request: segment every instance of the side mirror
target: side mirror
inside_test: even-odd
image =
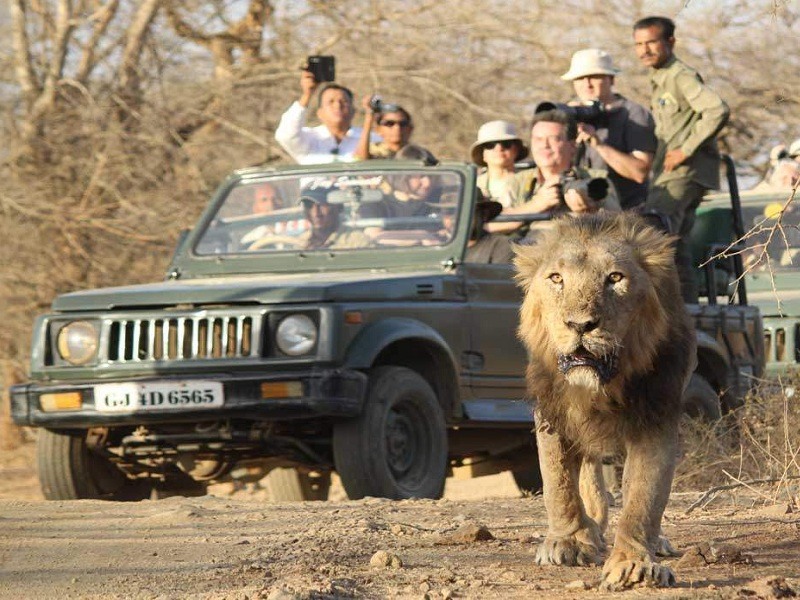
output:
[[[178,279],[180,276],[180,270],[173,266],[177,257],[180,253],[188,237],[191,230],[188,228],[184,228],[179,233],[177,242],[166,273],[166,279]]]

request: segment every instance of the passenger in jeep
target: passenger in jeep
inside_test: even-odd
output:
[[[438,178],[421,171],[387,176],[387,184],[385,188],[386,197],[379,202],[361,205],[358,215],[360,219],[384,219],[384,225],[367,227],[364,231],[370,237],[383,244],[395,245],[403,236],[389,235],[389,232],[395,232],[399,230],[424,230],[439,229],[442,222],[414,223],[415,220],[431,217],[439,213],[440,209],[438,205],[441,193]],[[421,237],[414,237],[415,243],[425,243]],[[430,243],[443,241],[431,238]],[[390,236],[392,241],[388,241]]]
[[[269,183],[263,183],[253,188],[253,195],[251,209],[253,215],[262,215],[269,214],[282,207],[283,203],[275,186]],[[243,247],[248,247],[255,242],[275,232],[273,227],[262,223],[242,236],[239,243]]]
[[[479,188],[477,192],[478,196],[473,217],[472,227],[465,257],[465,262],[470,263],[497,264],[509,264],[514,254],[509,237],[502,234],[490,233],[485,230],[485,224],[500,214],[503,209],[503,205],[496,201],[486,199]]]

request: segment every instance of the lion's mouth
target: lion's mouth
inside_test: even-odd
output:
[[[565,374],[572,369],[578,367],[588,367],[594,369],[597,373],[602,383],[607,383],[618,373],[618,362],[616,353],[606,354],[601,357],[597,357],[584,347],[580,345],[574,352],[567,354],[559,354],[558,359],[558,368],[561,373]]]

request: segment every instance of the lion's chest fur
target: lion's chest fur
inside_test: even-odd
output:
[[[616,399],[606,394],[607,390],[602,389],[598,392],[568,385],[563,391],[563,397],[555,406],[551,405],[548,410],[538,412],[554,426],[569,445],[577,446],[584,455],[599,457],[621,453],[624,449],[624,440],[626,436],[625,408],[620,399]]]

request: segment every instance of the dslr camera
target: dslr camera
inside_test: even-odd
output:
[[[588,179],[582,179],[578,178],[572,173],[561,174],[559,183],[560,189],[560,209],[569,210],[566,204],[564,197],[565,193],[570,189],[574,189],[596,202],[603,200],[608,195],[609,183],[607,179],[601,177]]]
[[[603,104],[597,100],[579,105],[571,105],[546,101],[538,104],[534,112],[534,114],[550,110],[560,110],[566,113],[579,122],[589,124],[596,126],[602,125],[607,119],[607,112]]]

